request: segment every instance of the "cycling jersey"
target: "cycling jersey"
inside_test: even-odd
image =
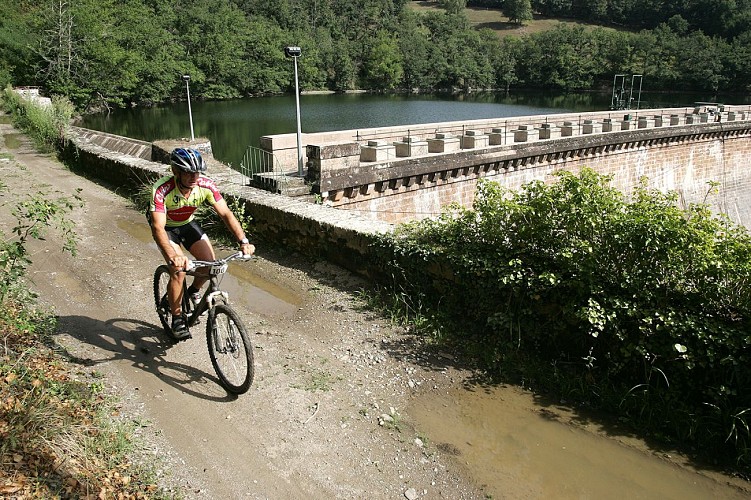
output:
[[[163,177],[153,185],[150,203],[150,212],[166,213],[166,227],[174,227],[184,225],[193,220],[195,210],[203,204],[207,203],[212,206],[223,198],[213,180],[202,175],[198,179],[196,185],[187,198],[181,193],[174,176]]]

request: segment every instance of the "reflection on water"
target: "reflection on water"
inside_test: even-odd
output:
[[[701,473],[670,463],[651,454],[644,444],[633,440],[605,438],[591,422],[582,427],[565,422],[571,415],[561,408],[551,410],[537,405],[531,395],[509,386],[471,391],[460,389],[441,395],[429,393],[418,398],[409,410],[418,432],[446,454],[455,455],[458,462],[465,465],[470,475],[492,498],[525,499],[549,498],[564,499],[607,499],[611,498],[648,499],[732,499],[749,498],[751,490],[743,491],[726,483],[734,479],[707,472]]]

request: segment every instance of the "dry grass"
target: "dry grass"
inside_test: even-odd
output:
[[[500,37],[511,36],[521,36],[550,30],[560,25],[571,26],[580,26],[589,31],[599,27],[606,29],[614,29],[598,25],[575,20],[551,18],[535,15],[533,20],[521,26],[509,22],[508,18],[498,9],[493,9],[477,7],[466,7],[466,14],[471,25],[476,29],[488,28],[497,33]],[[408,3],[408,7],[418,12],[441,11],[436,2],[425,0],[417,0]]]

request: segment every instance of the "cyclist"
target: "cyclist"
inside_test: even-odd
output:
[[[170,276],[168,287],[168,295],[172,317],[172,332],[179,341],[190,337],[182,307],[184,273],[179,272],[184,270],[187,260],[180,246],[185,248],[198,260],[214,260],[215,256],[213,248],[206,234],[194,219],[194,211],[203,204],[210,204],[236,238],[244,255],[252,255],[256,248],[249,242],[242,227],[211,179],[203,175],[206,171],[206,163],[198,151],[188,148],[175,148],[170,155],[170,164],[173,175],[160,178],[152,187],[150,206],[147,215],[155,242],[169,266]],[[188,289],[194,300],[200,299],[200,290],[208,277],[196,276]]]

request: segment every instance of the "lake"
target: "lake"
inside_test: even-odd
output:
[[[610,109],[612,93],[571,93],[563,94],[536,92],[495,93],[484,92],[465,95],[442,94],[430,95],[397,94],[393,95],[356,93],[352,94],[304,94],[300,96],[301,129],[303,133],[440,122],[575,112],[600,111]],[[195,137],[207,137],[211,141],[214,155],[218,160],[231,165],[239,165],[248,146],[258,146],[260,136],[296,132],[296,109],[294,95],[286,95],[218,101],[195,101],[191,103]],[[190,137],[190,124],[187,102],[183,101],[149,108],[127,108],[110,113],[85,116],[76,124],[83,127],[147,141]],[[715,101],[714,96],[691,94],[650,94],[642,92],[639,104],[641,108],[683,106],[689,106],[696,101]],[[742,104],[731,100],[727,97],[727,104]]]

